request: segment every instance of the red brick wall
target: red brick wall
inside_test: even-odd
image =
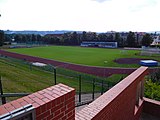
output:
[[[142,111],[142,106],[143,100],[141,100],[139,101],[139,105],[137,108],[136,104],[136,101],[137,87],[140,81],[142,81],[144,77],[148,72],[148,68],[146,67],[141,67],[135,71],[111,89],[105,93],[100,97],[93,102],[91,103],[80,111],[76,113],[76,120],[80,120],[84,119],[91,120],[89,119],[98,120],[138,120],[140,115]]]
[[[144,77],[148,72],[148,68],[146,67],[141,67],[135,71],[111,89],[98,98],[93,102],[88,105],[80,111],[75,113],[75,90],[65,85],[61,84],[56,85],[43,90],[24,97],[0,106],[0,115],[3,115],[9,112],[24,106],[28,104],[32,104],[35,108],[36,114],[36,120],[59,120],[57,119],[66,120],[84,120],[82,119],[88,120],[92,119],[93,120],[139,120],[142,111],[156,116],[160,116],[160,102],[159,102],[145,98],[143,99],[139,99],[139,104],[137,107],[136,102],[137,88],[138,84],[142,81]]]
[[[36,120],[56,120],[60,119],[65,120],[74,120],[75,118],[75,91],[74,89],[62,84],[58,84],[58,85],[53,86],[43,90],[24,97],[8,103],[0,106],[0,115],[3,115],[9,112],[24,106],[28,104],[32,104],[35,108],[36,114]]]
[[[143,108],[143,112],[146,113],[150,114],[154,116],[160,117],[160,101],[156,101],[151,99],[145,98],[144,99]]]

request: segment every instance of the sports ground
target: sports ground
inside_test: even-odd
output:
[[[115,49],[97,48],[87,48],[81,47],[63,46],[48,46],[44,47],[40,47],[28,48],[8,49],[8,51],[33,56],[37,56],[37,57],[50,59],[63,62],[69,62],[69,63],[85,65],[92,66],[111,67],[115,67],[132,68],[139,67],[139,64],[138,64],[141,59],[150,59],[159,60],[160,58],[156,56],[157,57],[151,56],[141,56],[139,50],[133,50]]]
[[[98,82],[98,86],[94,89],[98,91],[102,89],[101,88],[101,78],[97,78],[97,76],[102,77],[103,81],[106,82],[107,86],[106,88],[108,89],[118,82],[128,74],[129,74],[139,67],[139,61],[142,59],[151,59],[160,60],[159,56],[141,56],[139,50],[127,50],[121,49],[87,48],[82,47],[62,46],[44,46],[42,47],[24,48],[0,50],[0,54],[4,57],[0,62],[2,68],[0,71],[2,78],[2,82],[4,86],[4,91],[9,92],[14,92],[12,91],[19,92],[23,91],[26,92],[33,92],[44,88],[53,84],[54,80],[53,73],[48,73],[40,70],[34,69],[35,70],[30,70],[28,65],[24,64],[21,64],[21,61],[14,62],[11,58],[17,58],[22,60],[25,62],[24,60],[31,62],[35,62],[38,61],[50,64],[55,66],[73,70],[79,73],[74,72],[72,77],[64,75],[58,74],[57,77],[57,81],[68,85],[74,87],[77,91],[79,88],[78,74],[85,73],[85,77],[87,74],[96,75],[88,79],[82,77],[82,92],[89,92],[93,89],[92,86],[93,79],[95,79],[96,77],[96,82]],[[8,87],[8,84],[12,84],[12,87]],[[36,87],[34,83],[38,84]],[[9,56],[6,59],[5,56]],[[75,73],[77,74],[75,77]]]

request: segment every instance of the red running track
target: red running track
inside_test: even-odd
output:
[[[40,63],[50,64],[57,67],[60,67],[64,68],[69,69],[80,72],[94,75],[102,77],[107,77],[112,75],[113,74],[129,74],[133,72],[133,71],[137,69],[135,68],[115,68],[117,67],[113,68],[104,67],[88,66],[75,64],[63,62],[61,62],[54,60],[47,59],[33,56],[25,55],[17,53],[10,52],[2,50],[0,50],[0,53],[1,55],[10,57],[24,60],[31,62],[42,62]]]

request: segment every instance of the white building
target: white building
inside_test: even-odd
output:
[[[155,36],[151,45],[160,45],[160,36]]]
[[[116,42],[82,42],[80,46],[83,47],[95,47],[108,48],[117,48],[118,47],[118,43]]]

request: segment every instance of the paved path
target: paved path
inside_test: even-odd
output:
[[[84,102],[92,100],[92,94],[82,94],[81,98],[82,102]],[[76,111],[79,111],[84,108],[87,104],[85,105],[83,105],[75,108]],[[79,97],[79,95],[76,95],[75,98],[75,103],[78,103]],[[102,94],[98,93],[95,93],[95,99],[94,100],[100,96]]]
[[[92,93],[88,94],[82,94],[81,97],[81,101],[84,102],[92,100]],[[95,93],[94,96],[95,100],[97,98],[102,94],[100,93]],[[79,99],[79,95],[76,95],[75,98],[75,102],[78,103]]]

